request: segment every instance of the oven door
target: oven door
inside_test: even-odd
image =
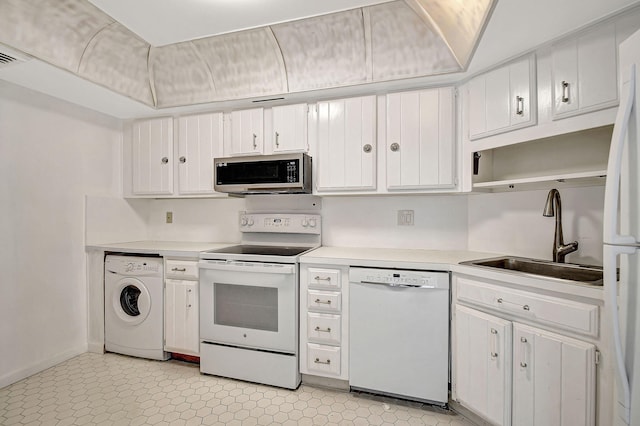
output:
[[[200,339],[204,342],[217,343],[293,354],[297,352],[297,265],[271,263],[211,260],[200,262]]]

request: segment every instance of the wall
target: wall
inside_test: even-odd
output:
[[[468,227],[469,231],[468,246],[470,250],[494,252],[551,260],[555,225],[555,217],[544,217],[542,214],[548,191],[544,190],[507,193],[468,195],[469,216]],[[558,188],[561,194],[563,231],[565,243],[577,240],[579,244],[579,250],[567,256],[567,262],[602,265],[602,228],[604,197],[604,186],[577,188]]]
[[[84,239],[84,198],[86,194],[101,195],[118,195],[120,183],[121,129],[120,122],[106,116],[0,81],[0,204],[3,208],[0,225],[0,339],[0,387],[85,351],[87,344],[87,312]]]

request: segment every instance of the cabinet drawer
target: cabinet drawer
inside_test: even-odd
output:
[[[536,294],[458,277],[457,284],[457,294],[458,300],[474,305],[486,307],[509,315],[523,318],[558,329],[562,329],[586,335],[598,337],[598,306],[590,304],[568,300],[551,296]]]
[[[341,277],[341,271],[333,269],[309,268],[308,271],[308,285],[311,287],[321,287],[334,288],[339,289],[341,285],[340,279]]]
[[[309,340],[328,344],[340,344],[341,340],[341,315],[315,313],[311,312],[307,314],[307,335]]]
[[[310,309],[331,312],[341,312],[341,293],[337,292],[313,290],[309,290],[307,296],[307,307]]]
[[[311,372],[317,372],[326,374],[339,376],[340,374],[341,347],[326,346],[309,343],[307,346],[307,369]]]
[[[198,267],[196,261],[178,260],[165,260],[165,277],[167,278],[188,279],[197,280],[199,275],[198,274]]]

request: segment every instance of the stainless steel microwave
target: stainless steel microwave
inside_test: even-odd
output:
[[[214,159],[215,176],[214,181],[214,189],[219,192],[238,194],[304,194],[312,192],[312,185],[311,181],[312,165],[311,157],[303,153],[293,153],[289,154],[283,154],[220,158]]]

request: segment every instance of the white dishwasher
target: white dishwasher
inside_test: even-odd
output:
[[[449,334],[450,278],[448,272],[365,268],[352,267],[349,272],[350,290],[350,372],[349,385],[353,389],[442,405],[448,404],[449,363]]]

